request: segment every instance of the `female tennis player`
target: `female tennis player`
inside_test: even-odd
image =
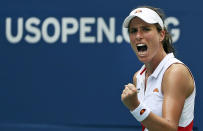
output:
[[[147,6],[143,6],[135,9],[129,14],[124,21],[123,26],[128,29],[131,46],[133,50],[136,54],[138,58],[143,64],[140,70],[136,72],[133,78],[133,83],[126,84],[122,93],[121,98],[123,103],[130,111],[137,121],[141,122],[143,131],[192,131],[193,125],[194,114],[195,92],[195,82],[193,78],[192,74],[187,66],[178,59],[174,57],[174,49],[172,43],[171,37],[164,24],[164,13],[159,9],[152,7]]]

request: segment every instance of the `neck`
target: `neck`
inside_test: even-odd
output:
[[[162,52],[156,55],[151,61],[152,62],[146,63],[145,64],[146,68],[146,72],[148,76],[152,74],[157,67],[167,54],[164,52],[166,51]]]

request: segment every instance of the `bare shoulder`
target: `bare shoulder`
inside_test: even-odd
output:
[[[193,92],[194,88],[194,81],[190,71],[189,70],[184,64],[176,63],[177,64],[172,64],[166,71],[164,75],[162,83],[163,87],[162,89],[163,93],[168,92],[180,92],[184,94],[186,98]]]

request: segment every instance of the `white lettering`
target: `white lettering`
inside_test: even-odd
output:
[[[111,17],[110,20],[109,30],[105,23],[103,18],[99,17],[98,19],[97,28],[97,41],[98,43],[102,43],[103,41],[103,31],[104,33],[108,39],[110,43],[114,43],[115,41],[115,18]]]
[[[62,18],[62,43],[67,43],[68,41],[68,35],[70,35],[71,33],[71,35],[76,33],[79,27],[78,24],[77,20],[74,18]],[[72,25],[72,27],[68,27],[68,25]]]
[[[57,19],[53,17],[50,17],[46,19],[45,20],[42,25],[42,35],[45,42],[49,43],[53,43],[57,41],[60,35],[60,25]],[[48,31],[48,27],[49,25],[53,25],[54,29],[54,33],[53,36],[49,36]]]
[[[56,43],[56,41],[60,39],[62,43],[68,43],[71,35],[75,39],[79,40],[78,42],[82,44],[84,43],[88,44],[103,43],[105,38],[109,43],[116,43],[120,44],[123,43],[123,39],[126,43],[130,43],[129,36],[127,28],[122,28],[121,32],[117,33],[116,22],[116,18],[111,16],[108,20],[102,17],[95,18],[97,17],[81,17],[79,21],[73,17],[62,17],[60,22],[56,17],[48,17],[42,21],[36,17],[31,17],[25,20],[25,19],[21,17],[17,18],[16,22],[14,24],[11,17],[7,17],[5,21],[6,27],[5,33],[7,40],[11,43],[15,44],[19,43],[22,39],[26,42],[32,44],[38,43],[39,41],[44,40],[44,42],[51,44],[52,43]],[[167,17],[165,21],[166,28],[170,27],[169,31],[172,36],[173,43],[177,42],[180,36],[179,20],[175,17]],[[79,38],[76,38],[75,34],[79,34]]]
[[[180,29],[176,28],[171,28],[170,32],[172,36],[173,43],[177,42],[180,36]],[[173,17],[170,17],[166,18],[164,22],[165,22],[166,27],[169,28],[167,27],[171,24],[174,26],[178,26],[179,24],[179,22],[177,18]]]
[[[5,21],[6,25],[6,37],[9,42],[15,44],[19,42],[22,38],[23,34],[23,18],[19,17],[21,18],[18,18],[17,23],[17,35],[15,36],[12,35],[12,26],[11,28],[12,24],[11,17],[7,17],[9,18],[6,18],[6,23]]]
[[[26,35],[25,37],[25,41],[27,41],[29,43],[36,43],[40,41],[41,37],[41,33],[39,29],[36,27],[32,25],[39,25],[40,23],[40,19],[39,19],[35,17],[32,17],[28,19],[25,24],[25,29],[29,32],[33,34],[34,34],[34,36],[32,35]]]
[[[87,24],[94,24],[95,22],[95,18],[94,17],[86,18],[84,17],[80,19],[80,42],[83,43],[90,43],[94,44],[96,40],[94,39],[97,39],[93,36],[86,36],[86,33],[90,33],[92,30],[92,28],[91,27],[86,25]]]

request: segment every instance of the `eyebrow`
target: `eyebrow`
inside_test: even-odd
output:
[[[152,27],[149,25],[144,25],[140,26],[141,28],[146,27]],[[134,28],[138,28],[136,27],[131,27]]]
[[[131,27],[128,29],[132,29],[143,28],[150,28],[152,26],[146,25],[142,25],[144,26],[136,27]]]

